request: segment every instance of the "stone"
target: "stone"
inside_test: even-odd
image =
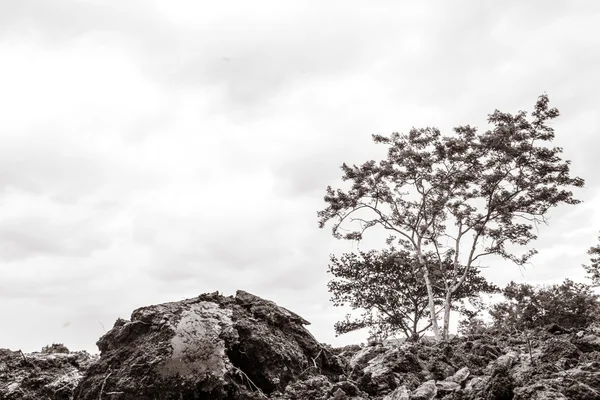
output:
[[[40,399],[67,399],[72,398],[74,390],[86,371],[98,357],[83,351],[71,352],[62,345],[55,344],[44,348],[41,352],[27,353],[5,349],[0,349],[0,399],[7,400]]]
[[[396,388],[404,381],[404,378],[410,378],[407,374],[421,369],[421,366],[413,354],[405,351],[397,347],[386,348],[386,351],[369,360],[367,364],[361,371],[369,377],[369,387],[368,392],[374,394],[380,394]]]
[[[404,386],[401,386],[397,388],[392,392],[384,396],[382,400],[410,400],[410,393],[408,389]]]
[[[543,384],[536,384],[514,389],[514,395],[513,400],[569,400],[566,396],[561,393],[554,390]]]
[[[512,351],[508,353],[500,356],[491,366],[492,370],[509,370],[519,359],[519,355],[516,351]]]
[[[574,340],[573,344],[583,352],[600,351],[600,337],[594,334],[587,334],[580,338]]]
[[[467,380],[470,375],[470,371],[468,367],[464,367],[459,370],[452,376],[446,379],[449,381],[455,382],[459,384],[460,384]]]
[[[97,342],[101,352],[100,359],[88,372],[74,393],[77,400],[95,400],[104,393],[111,392],[111,400],[157,398],[204,398],[251,399],[269,395],[274,392],[283,393],[288,385],[303,377],[308,378],[313,374],[323,375],[325,380],[344,373],[344,367],[338,358],[316,340],[303,326],[308,322],[292,312],[269,301],[244,291],[238,291],[235,297],[226,297],[213,293],[182,301],[143,307],[132,312],[130,321],[120,321]]]
[[[437,388],[436,384],[434,380],[430,380],[420,385],[412,394],[410,398],[412,400],[430,400],[435,398],[437,394]]]
[[[542,353],[539,358],[539,361],[543,362],[554,363],[564,359],[572,360],[576,363],[582,353],[574,344],[566,340],[556,337],[558,338],[551,338],[542,344]]]
[[[460,390],[461,389],[461,385],[455,382],[449,381],[440,381],[436,382],[437,391],[441,393],[455,392]]]
[[[546,332],[557,335],[568,333],[569,331],[563,327],[555,323],[551,324],[546,328]]]

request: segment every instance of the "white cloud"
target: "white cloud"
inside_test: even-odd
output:
[[[576,274],[600,228],[596,151],[598,142],[597,101],[599,46],[594,7],[587,2],[474,4],[470,2],[419,4],[377,2],[367,5],[357,2],[229,2],[216,4],[188,1],[124,1],[117,3],[65,0],[52,1],[0,2],[0,108],[0,271],[0,311],[11,323],[0,332],[0,346],[35,350],[52,341],[61,341],[74,348],[95,349],[94,342],[117,317],[126,317],[136,307],[217,290],[230,294],[242,288],[278,302],[306,317],[319,340],[338,344],[358,341],[358,334],[334,338],[332,324],[346,313],[330,306],[326,289],[328,254],[357,250],[354,244],[332,240],[328,228],[318,231],[316,214],[327,184],[339,185],[341,162],[358,163],[384,156],[386,148],[372,144],[370,136],[434,124],[446,131],[455,125],[470,124],[485,129],[485,116],[495,108],[508,111],[530,110],[537,96],[546,90],[563,115],[556,124],[558,146],[562,146],[575,174],[588,178],[589,188],[581,193],[586,203],[557,210],[550,225],[541,230],[536,265],[521,276],[517,267],[491,268],[484,273],[500,285],[510,280],[556,281]],[[360,248],[377,247],[385,234],[371,236]]]

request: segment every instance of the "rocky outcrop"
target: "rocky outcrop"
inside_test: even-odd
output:
[[[242,399],[315,400],[412,400],[419,399],[476,400],[595,399],[600,399],[600,326],[593,325],[581,330],[569,330],[556,326],[534,332],[516,334],[499,331],[490,331],[437,343],[415,343],[403,341],[388,341],[334,348],[318,342],[305,327],[308,322],[296,314],[272,302],[239,290],[235,296],[227,297],[213,293],[182,301],[144,307],[134,311],[129,320],[118,319],[113,328],[96,342],[102,354],[96,360],[85,352],[57,354],[29,354],[0,350],[0,399],[150,400],[191,399],[237,400]]]
[[[72,352],[62,345],[52,345],[44,348],[41,352],[29,353],[25,354],[20,351],[13,351],[6,349],[0,349],[0,399],[7,400],[38,400],[42,399],[55,400],[68,400],[73,398],[73,391],[87,369],[98,358],[84,351]]]
[[[130,320],[118,320],[113,328],[96,343],[101,351],[100,361],[92,366],[75,391],[75,398],[79,400],[96,400],[103,395],[111,400],[174,399],[248,399],[280,396],[291,385],[315,374],[321,375],[326,382],[336,382],[344,372],[345,366],[341,358],[334,355],[328,347],[320,344],[304,327],[308,322],[292,312],[272,302],[239,290],[234,297],[224,297],[217,293],[205,294],[193,299],[140,308],[133,312]]]

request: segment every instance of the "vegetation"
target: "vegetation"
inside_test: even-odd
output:
[[[591,247],[588,251],[590,258],[591,264],[583,266],[587,273],[588,273],[588,277],[592,280],[592,284],[595,286],[600,286],[600,244]],[[597,240],[600,242],[600,235]]]
[[[44,353],[50,354],[51,353],[67,353],[71,352],[69,350],[64,344],[60,343],[54,343],[51,345],[47,345],[43,347],[41,352]]]
[[[369,328],[371,336],[383,338],[399,333],[416,342],[431,325],[431,321],[427,321],[428,311],[428,302],[427,289],[417,273],[419,265],[418,260],[406,250],[399,251],[391,247],[386,250],[344,254],[340,259],[332,254],[329,271],[335,278],[328,283],[329,290],[333,296],[331,300],[335,306],[349,305],[354,309],[362,309],[363,313],[359,318],[351,319],[350,315],[334,325],[337,335],[364,328]],[[476,311],[471,313],[471,317],[477,312],[481,304],[480,294],[498,292],[499,288],[489,283],[480,275],[478,270],[471,269],[469,275],[459,290],[454,294],[452,306],[456,311],[461,307],[466,310],[465,303],[469,303]],[[443,292],[443,275],[434,275],[434,291],[436,295],[436,306],[442,304]],[[447,271],[452,271],[452,266],[448,261],[445,266]]]
[[[568,189],[585,185],[583,179],[569,176],[569,162],[561,159],[562,148],[548,146],[554,138],[554,130],[547,124],[559,115],[557,108],[550,108],[548,97],[543,95],[538,98],[530,121],[523,110],[514,115],[496,110],[487,118],[493,129],[481,134],[468,125],[455,128],[452,136],[442,136],[437,128],[412,129],[408,135],[395,133],[388,137],[373,135],[375,143],[389,145],[387,159],[377,162],[370,160],[359,166],[342,164],[343,180],[352,183],[348,190],[327,188],[324,199],[328,206],[317,213],[321,229],[329,222],[333,221],[332,234],[338,239],[361,240],[366,231],[376,225],[391,232],[389,242],[397,241],[399,248],[410,252],[417,261],[415,273],[427,290],[429,317],[436,339],[447,338],[452,306],[458,292],[483,256],[496,255],[520,265],[525,264],[537,252],[533,249],[517,252],[516,247],[525,246],[537,238],[534,228],[546,220],[547,211],[558,204],[579,204]],[[443,328],[438,325],[439,299],[443,313]],[[435,288],[436,282],[442,287],[442,296]],[[340,233],[346,224],[350,225],[346,234]],[[441,282],[436,281],[435,276],[442,276]]]
[[[504,301],[492,306],[490,310],[494,325],[500,328],[522,331],[528,329],[539,328],[554,323],[566,328],[584,327],[598,320],[600,313],[600,307],[599,296],[593,293],[592,286],[566,279],[561,285],[535,286],[523,283],[519,284],[512,282],[503,289]]]

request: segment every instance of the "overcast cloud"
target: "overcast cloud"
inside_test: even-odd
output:
[[[120,317],[128,318],[135,307],[191,297],[218,290],[228,295],[241,288],[278,302],[313,322],[309,328],[320,341],[338,345],[364,341],[366,332],[335,338],[332,326],[346,311],[331,307],[326,286],[328,254],[356,250],[355,244],[333,240],[328,229],[318,230],[316,214],[327,185],[339,185],[341,163],[359,163],[384,156],[385,149],[372,143],[371,133],[407,132],[411,127],[436,126],[447,132],[454,126],[469,124],[485,129],[485,117],[496,109],[509,112],[532,109],[538,95],[546,92],[562,115],[556,122],[557,143],[572,162],[573,173],[586,179],[587,187],[576,192],[585,204],[553,210],[550,225],[540,230],[539,254],[526,270],[493,262],[483,273],[500,286],[511,280],[556,284],[568,277],[582,281],[587,249],[595,242],[600,226],[600,129],[598,125],[600,70],[600,3],[589,1],[428,1],[424,2],[352,1],[179,1],[21,0],[0,2],[0,317],[0,346],[32,352],[51,342],[64,342],[69,348],[96,351],[95,341]],[[360,248],[381,246],[374,236]]]

